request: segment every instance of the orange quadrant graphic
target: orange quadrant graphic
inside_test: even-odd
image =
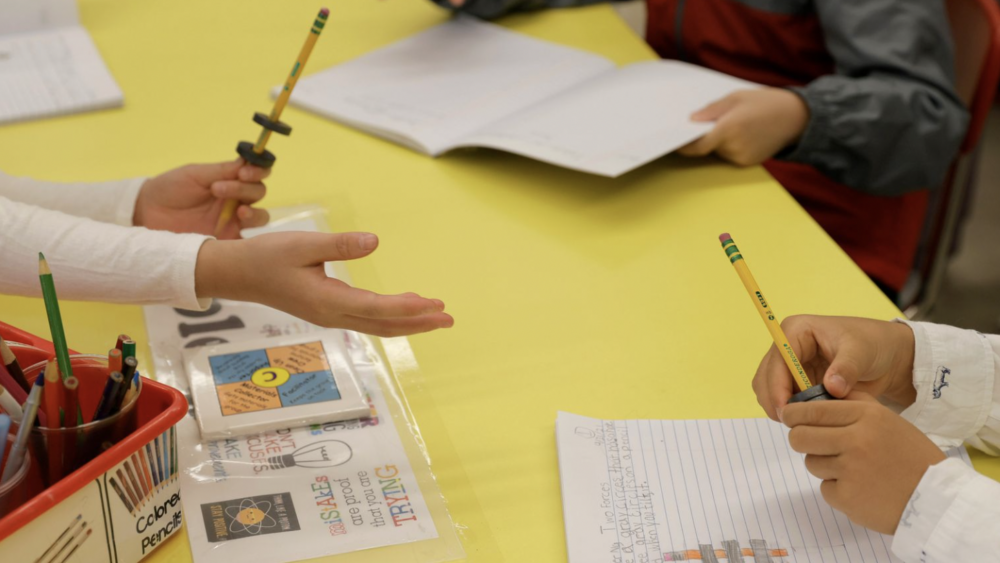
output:
[[[273,388],[260,387],[251,382],[240,382],[217,386],[219,399],[223,415],[230,415],[278,408],[282,406],[278,391]]]

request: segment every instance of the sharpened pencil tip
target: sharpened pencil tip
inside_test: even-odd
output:
[[[39,251],[39,275],[50,275],[51,271],[48,264],[46,259],[43,254]]]

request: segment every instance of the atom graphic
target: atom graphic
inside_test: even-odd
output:
[[[226,507],[225,512],[231,520],[229,531],[233,533],[245,532],[254,535],[260,534],[262,528],[271,528],[277,526],[276,520],[268,514],[272,503],[264,501],[258,503],[251,499],[242,499],[239,507]]]

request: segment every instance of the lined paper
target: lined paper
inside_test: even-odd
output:
[[[556,428],[568,551],[570,563],[635,563],[675,561],[782,563],[886,563],[899,561],[890,553],[891,538],[853,524],[824,501],[819,490],[820,481],[806,471],[802,455],[789,449],[786,426],[764,419],[689,420],[602,420],[559,412]],[[964,448],[949,453],[970,462]]]
[[[87,31],[78,24],[75,2],[66,0],[14,0],[7,18],[0,25],[0,124],[47,116],[120,106],[123,102],[122,92],[111,75]]]

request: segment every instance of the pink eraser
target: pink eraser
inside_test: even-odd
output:
[[[324,7],[324,8],[321,9],[320,13],[324,16],[328,16],[329,14],[329,9]]]
[[[724,233],[719,236],[720,242],[724,242],[727,240],[731,239],[731,237],[729,233]]]

